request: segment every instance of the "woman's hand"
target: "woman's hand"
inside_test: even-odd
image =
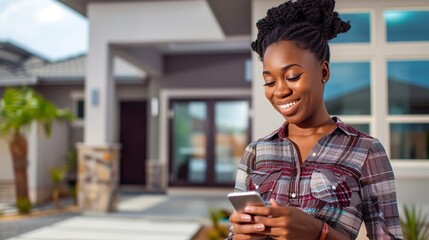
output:
[[[249,225],[238,225],[240,234],[247,233],[255,233],[267,235],[274,239],[282,240],[291,239],[303,239],[314,240],[318,239],[321,230],[323,225],[323,222],[307,214],[295,207],[280,207],[272,198],[270,201],[271,207],[263,207],[249,206],[245,208],[245,214],[236,214],[232,219],[237,222],[238,219],[243,219],[247,216],[253,215],[253,223]],[[251,238],[236,238],[239,239],[253,239]]]
[[[266,229],[265,228],[264,224],[260,223],[255,223],[254,217],[251,215],[234,211],[231,215],[229,219],[232,224],[232,231],[234,234],[234,239],[237,240],[254,240],[265,239],[266,235],[266,234],[262,232]],[[268,208],[266,207],[260,207],[263,208]]]

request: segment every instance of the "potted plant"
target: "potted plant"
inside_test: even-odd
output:
[[[228,235],[228,230],[227,226],[224,225],[220,222],[224,221],[229,218],[230,214],[230,212],[226,210],[222,209],[214,210],[215,209],[210,209],[210,217],[212,225],[212,228],[210,229],[208,233],[208,237],[210,240],[214,240],[225,239]]]
[[[61,184],[65,177],[66,173],[66,168],[64,167],[57,167],[53,166],[50,170],[50,176],[53,183],[54,184],[52,192],[52,198],[55,205],[57,209],[61,208],[60,202],[59,200],[61,188]]]

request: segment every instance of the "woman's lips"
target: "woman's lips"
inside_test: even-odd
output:
[[[290,113],[296,109],[298,104],[299,104],[299,100],[295,100],[295,101],[288,102],[286,103],[278,104],[278,106],[281,111],[281,112],[286,113],[284,114]]]

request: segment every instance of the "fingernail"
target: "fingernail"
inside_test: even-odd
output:
[[[246,221],[250,221],[251,219],[252,218],[248,215],[242,215],[242,219]]]
[[[265,228],[263,224],[258,224],[254,226],[256,227],[255,228],[259,231],[265,230],[263,229]]]
[[[246,206],[245,209],[246,212],[250,212],[254,211],[254,208],[249,206]]]

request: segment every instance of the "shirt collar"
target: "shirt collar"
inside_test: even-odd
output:
[[[340,119],[337,117],[332,117],[332,118],[336,123],[335,130],[334,128],[333,132],[340,130],[350,137],[353,136],[357,136],[359,132],[357,130],[350,126],[346,124]]]

